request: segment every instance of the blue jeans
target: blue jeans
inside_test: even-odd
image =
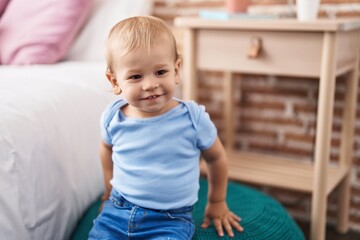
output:
[[[131,239],[138,240],[166,239],[187,240],[191,239],[195,231],[195,227],[192,215],[192,206],[169,210],[156,210],[143,208],[135,205],[129,202],[125,199],[113,189],[109,200],[105,201],[103,209],[99,216],[94,221],[94,225],[89,234],[89,239],[113,240]]]

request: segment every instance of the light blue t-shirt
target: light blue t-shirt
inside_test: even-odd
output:
[[[199,105],[192,101],[187,102],[176,99],[180,104],[162,115],[149,118],[132,118],[124,116],[121,109],[127,102],[121,99],[109,105],[102,115],[101,120],[102,139],[112,146],[113,153],[112,157],[114,165],[111,183],[114,189],[118,191],[123,197],[134,204],[146,208],[164,210],[188,206],[196,203],[199,186],[199,161],[201,150],[205,150],[211,147],[215,141],[217,135],[217,131],[204,107]]]

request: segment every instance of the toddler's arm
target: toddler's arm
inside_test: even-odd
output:
[[[112,187],[110,183],[111,178],[112,180],[113,175],[113,171],[112,152],[112,146],[105,143],[106,142],[101,142],[100,147],[100,154],[101,162],[103,170],[105,187],[105,192],[103,196],[102,197],[102,201],[103,201],[107,200],[110,196],[110,194]]]
[[[240,226],[239,222],[241,219],[237,215],[230,211],[227,205],[226,200],[227,178],[227,159],[226,154],[222,145],[218,137],[212,147],[207,150],[202,152],[203,157],[204,157],[207,164],[208,170],[209,191],[208,192],[208,203],[206,207],[205,214],[205,218],[202,227],[207,228],[210,224],[212,219],[219,236],[223,236],[224,234],[223,227],[230,237],[234,236],[233,232],[232,227],[241,232],[244,229]]]

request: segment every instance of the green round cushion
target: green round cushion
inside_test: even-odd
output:
[[[231,238],[226,235],[221,238],[217,235],[213,226],[202,230],[201,226],[204,216],[204,211],[207,200],[207,180],[200,179],[199,199],[194,208],[193,215],[196,227],[196,231],[192,240],[232,239],[261,240],[305,240],[304,236],[299,227],[279,202],[272,198],[257,190],[238,183],[228,182],[227,198],[227,202],[231,210],[242,218],[241,224],[244,228],[244,232],[240,233],[235,231],[235,237]],[[93,224],[93,220],[97,217],[99,207],[101,203],[99,198],[94,204],[92,204],[78,224],[71,237],[72,240],[86,240],[89,232]]]

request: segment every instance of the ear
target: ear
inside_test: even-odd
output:
[[[116,78],[115,74],[113,73],[109,70],[106,71],[106,76],[111,85],[112,85],[113,89],[113,93],[116,95],[120,95],[122,91]]]
[[[178,58],[175,63],[175,83],[178,85],[182,84],[181,83],[180,73],[181,65],[181,58]]]

